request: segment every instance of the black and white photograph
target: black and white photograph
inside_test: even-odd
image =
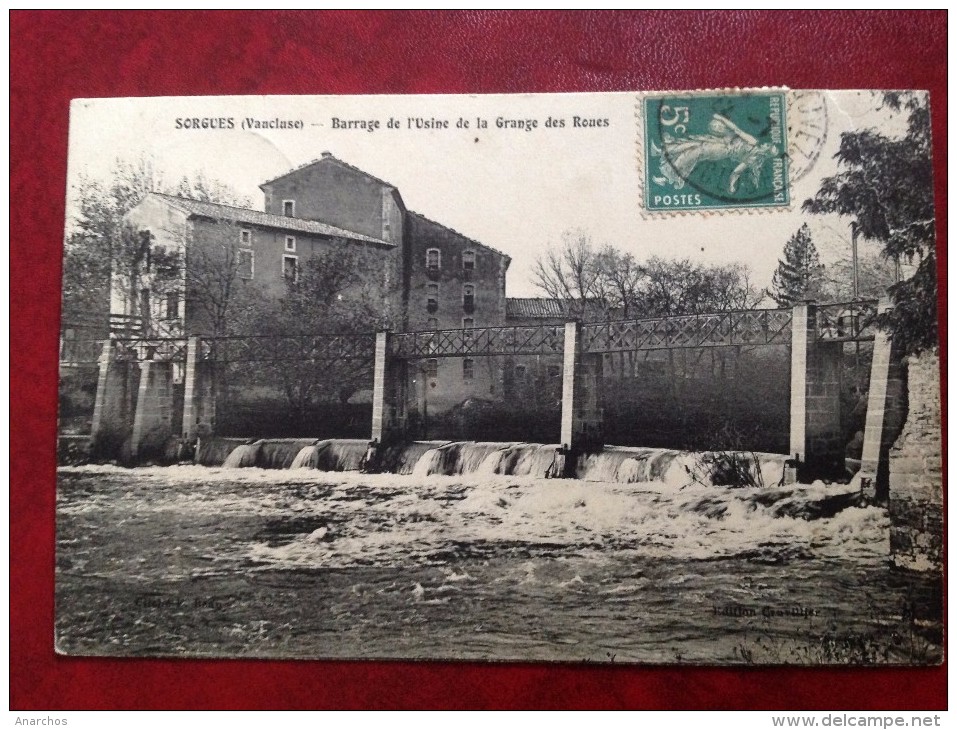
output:
[[[251,96],[76,99],[71,106],[60,336],[54,650],[69,656],[455,660],[720,665],[939,665],[944,657],[941,412],[930,100],[922,91],[777,89],[456,96]]]

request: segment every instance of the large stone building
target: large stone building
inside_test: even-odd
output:
[[[402,330],[465,329],[506,324],[505,279],[510,257],[407,208],[397,188],[324,152],[321,158],[262,184],[264,211],[259,211],[152,193],[127,214],[127,220],[141,234],[149,232],[151,252],[143,266],[151,271],[134,285],[115,279],[111,314],[142,317],[154,335],[214,334],[218,329],[200,295],[186,283],[186,269],[224,265],[234,268],[236,286],[252,285],[269,296],[278,297],[286,290],[286,279],[297,277],[303,261],[312,255],[354,247],[374,252],[377,264],[367,276],[376,277],[386,295],[383,305],[396,313]],[[503,365],[494,358],[436,358],[415,363],[409,374],[409,399],[436,414],[470,398],[494,399],[502,395]],[[164,267],[161,263],[170,259],[182,264]]]

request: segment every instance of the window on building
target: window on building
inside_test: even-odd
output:
[[[475,286],[472,284],[465,284],[463,287],[463,307],[466,312],[472,312],[475,308]]]
[[[139,242],[142,250],[145,250],[145,268],[146,272],[150,272],[152,268],[153,247],[152,244],[153,237],[149,229],[144,229],[139,231],[138,232]]]
[[[462,262],[463,270],[469,272],[474,271],[475,267],[475,250],[465,250],[462,255]]]
[[[429,248],[426,252],[426,269],[436,271],[441,269],[441,251],[436,248]]]
[[[433,313],[438,310],[438,303],[439,285],[436,283],[428,283],[426,287],[427,307],[428,312]]]
[[[177,280],[180,278],[180,265],[181,261],[180,254],[176,251],[171,251],[161,247],[155,247],[150,250],[149,260],[152,271],[158,279]]]
[[[298,256],[283,255],[283,275],[285,279],[294,282],[298,281]]]
[[[295,217],[295,200],[283,200],[283,216],[288,217]]]
[[[462,360],[463,370],[463,379],[470,380],[474,378],[475,362],[472,358],[465,358]]]
[[[296,236],[285,236],[285,250],[291,252],[296,252]]]
[[[151,292],[149,288],[142,288],[140,292],[139,303],[139,316],[143,318],[146,322],[153,318],[152,317]]]
[[[429,317],[427,321],[427,329],[432,330],[438,330],[438,322],[437,318],[433,317]]]
[[[179,316],[179,293],[174,291],[172,292],[167,292],[164,301],[164,309],[163,316],[167,319],[177,319]]]
[[[516,380],[524,380],[526,376],[527,372],[527,366],[523,364],[515,365],[514,372]]]
[[[246,249],[240,249],[237,255],[237,275],[243,279],[254,279],[254,251]]]
[[[560,377],[562,373],[561,366],[557,365],[549,365],[547,370],[549,378],[556,378]]]
[[[437,378],[438,370],[438,359],[434,358],[426,360],[425,367],[426,376],[433,379]]]
[[[250,230],[244,230],[246,229],[240,231],[240,243],[244,246],[250,246],[252,239]]]

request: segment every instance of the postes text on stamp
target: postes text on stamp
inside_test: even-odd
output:
[[[790,202],[785,94],[781,91],[749,91],[652,96],[644,99],[644,206],[650,211],[699,210],[787,207]]]

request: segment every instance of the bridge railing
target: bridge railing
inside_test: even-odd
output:
[[[204,359],[224,363],[322,362],[352,360],[373,360],[375,351],[375,333],[346,334],[230,336],[202,339]]]
[[[390,339],[392,356],[405,359],[469,356],[562,354],[564,347],[564,325],[481,327],[466,329],[395,333]]]
[[[187,337],[157,337],[141,336],[139,337],[127,337],[113,338],[114,356],[117,361],[131,362],[148,361],[171,362],[185,363],[187,352]]]
[[[584,351],[596,353],[678,348],[718,347],[723,346],[789,344],[791,337],[792,309],[758,309],[689,315],[648,318],[591,323],[582,325],[582,345]]]
[[[816,322],[818,339],[828,341],[872,341],[877,328],[878,300],[859,300],[850,302],[816,305]]]
[[[788,345],[791,340],[793,309],[755,309],[702,314],[594,322],[581,324],[581,352],[606,353],[662,349],[762,345]],[[474,328],[393,333],[389,339],[390,355],[400,359],[509,355],[562,355],[564,348],[564,325],[478,327]],[[356,334],[251,335],[202,338],[202,358],[222,363],[319,362],[374,359],[375,333]],[[816,305],[816,338],[827,341],[865,341],[873,339],[877,324],[877,300],[860,300],[852,302]],[[186,362],[187,337],[140,336],[113,338],[117,359],[123,361],[153,361]]]

